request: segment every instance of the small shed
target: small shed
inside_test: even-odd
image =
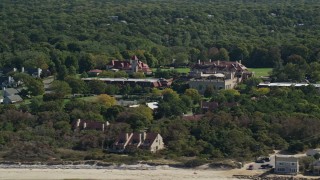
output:
[[[320,154],[320,148],[316,148],[318,149],[310,149],[306,151],[306,155],[309,156],[313,156],[318,153]]]

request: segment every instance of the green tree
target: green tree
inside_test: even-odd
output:
[[[56,80],[52,82],[50,86],[50,90],[57,96],[55,97],[64,98],[66,95],[71,94],[72,90],[68,83],[64,81],[63,81]]]
[[[101,95],[97,96],[97,100],[99,104],[100,103],[106,106],[106,107],[110,107],[116,104],[116,100],[115,98],[110,96],[106,94],[99,94]]]
[[[101,94],[105,93],[106,85],[103,81],[95,80],[91,81],[88,82],[88,86],[89,88],[91,93],[96,94]]]
[[[190,89],[186,89],[184,94],[190,97],[191,98],[192,98],[194,104],[199,103],[201,100],[201,96],[197,90],[196,89],[188,88]]]
[[[88,88],[86,83],[82,80],[75,77],[69,76],[65,78],[65,81],[68,83],[72,90],[72,93],[84,93],[88,92]]]
[[[86,72],[93,69],[95,66],[94,57],[90,54],[81,54],[79,61],[79,72],[82,72],[80,73]]]

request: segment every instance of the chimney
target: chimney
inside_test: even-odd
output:
[[[105,125],[106,127],[110,125],[111,124],[107,121],[106,120]]]
[[[147,133],[145,132],[143,132],[143,142],[146,138]]]
[[[39,78],[42,72],[42,69],[41,68],[37,68],[37,75]]]
[[[17,70],[17,68],[13,68],[13,71],[16,72]]]
[[[125,136],[126,139],[124,140],[128,141],[129,137],[129,135],[130,134],[126,133]]]
[[[210,58],[209,60],[210,64],[212,61]]]
[[[139,133],[139,142],[142,142],[142,133]]]
[[[202,61],[198,60],[198,64],[201,64],[201,62]]]
[[[3,91],[7,90],[5,89],[7,88],[3,87]]]
[[[102,124],[102,131],[106,130],[105,129],[105,124]]]
[[[87,123],[85,121],[83,124],[83,129],[86,129],[87,125]]]
[[[238,67],[238,61],[236,61],[236,67]]]
[[[241,60],[239,60],[239,64],[242,64]]]
[[[218,67],[220,64],[220,60],[218,60],[217,63]]]
[[[22,67],[21,70],[22,73],[24,73],[24,67]]]
[[[80,125],[81,119],[77,119],[76,127],[79,127]]]

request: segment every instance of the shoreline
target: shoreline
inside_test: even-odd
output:
[[[227,169],[211,168],[206,165],[195,168],[190,168],[172,167],[168,165],[150,165],[146,164],[124,165],[126,164],[117,165],[101,166],[84,164],[74,165],[50,165],[21,163],[9,164],[0,164],[0,179],[36,179],[34,180],[43,179],[53,179],[57,180],[74,179],[99,179],[103,180],[106,179],[127,180],[150,179],[156,180],[169,179],[234,179],[239,179],[233,176],[240,173],[241,169]],[[256,175],[252,172],[248,172],[253,175]]]
[[[120,179],[130,180],[143,179],[152,179],[156,180],[165,179],[239,179],[232,176],[234,175],[228,171],[208,170],[185,169],[173,168],[166,169],[146,170],[115,169],[30,169],[20,168],[16,169],[12,168],[5,168],[7,169],[0,168],[0,179],[55,179],[59,180],[70,179]]]

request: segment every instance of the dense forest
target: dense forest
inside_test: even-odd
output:
[[[60,159],[66,160],[93,159],[115,161],[122,158],[129,161],[163,157],[167,159],[196,156],[202,159],[234,158],[240,160],[245,160],[265,154],[275,149],[297,152],[313,147],[319,146],[320,110],[319,90],[312,86],[297,88],[255,88],[261,79],[252,78],[240,85],[237,90],[206,91],[203,97],[195,89],[189,89],[185,81],[175,81],[171,89],[163,90],[128,86],[120,88],[108,85],[98,81],[84,82],[77,76],[86,77],[86,71],[96,68],[104,69],[106,64],[113,59],[126,59],[135,54],[143,61],[154,67],[170,65],[184,66],[201,61],[216,60],[241,60],[247,67],[274,67],[272,74],[274,80],[302,82],[306,79],[317,83],[320,79],[320,10],[320,2],[311,0],[292,0],[288,1],[270,0],[136,0],[129,1],[125,0],[40,0],[1,0],[0,5],[0,68],[38,67],[49,70],[56,79],[50,86],[52,94],[45,94],[42,81],[18,72],[12,76],[16,79],[22,80],[29,94],[25,94],[26,101],[17,105],[0,105],[0,157],[9,160],[37,160]],[[144,151],[136,151],[127,156],[116,156],[103,150],[110,148],[119,132],[146,131],[157,132],[163,136],[167,149],[154,155]],[[136,109],[115,105],[115,99],[109,96],[115,94],[139,96],[142,104],[150,100],[159,100],[159,109],[155,112],[142,105]],[[111,123],[106,131],[73,131],[72,124],[78,118]],[[223,104],[232,103],[237,106],[222,106],[210,112],[203,111],[200,107],[201,100],[216,102]],[[182,75],[174,71],[161,72],[157,71],[154,76],[178,78]],[[185,120],[183,115],[191,112],[204,115],[200,120]],[[86,100],[82,97],[72,99],[69,94],[97,95],[95,100]],[[103,72],[106,77],[128,77],[121,72],[117,73]]]
[[[154,1],[115,1],[95,0],[87,1],[83,0],[71,1],[37,1],[3,0],[0,4],[1,25],[0,48],[1,58],[0,67],[38,66],[56,72],[62,66],[80,73],[94,67],[103,67],[104,63],[112,59],[124,59],[135,53],[142,60],[147,62],[152,67],[174,63],[178,65],[183,65],[201,60],[215,59],[226,60],[242,60],[247,67],[273,67],[283,65],[290,62],[290,56],[297,55],[309,63],[319,60],[319,39],[320,35],[319,28],[320,17],[319,12],[320,5],[319,1],[305,0],[279,1],[275,0],[246,0],[242,1],[234,0],[222,1],[218,0],[208,1],[183,0],[171,1],[162,0]]]

